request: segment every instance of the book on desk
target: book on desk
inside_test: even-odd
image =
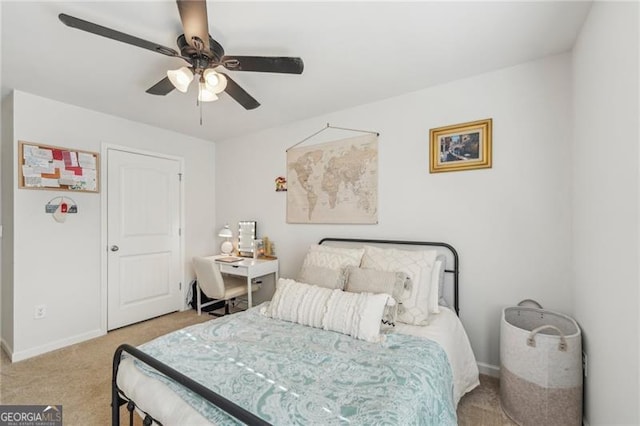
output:
[[[243,258],[230,256],[228,257],[217,258],[216,261],[219,262],[231,263],[238,262],[243,260]]]

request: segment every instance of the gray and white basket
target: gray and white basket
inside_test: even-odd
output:
[[[582,389],[583,385],[581,331],[575,320],[563,314],[543,309],[538,304],[538,308],[525,306],[509,307],[503,310],[501,323],[500,346],[501,371],[500,376],[500,394],[503,411],[513,420],[520,425],[582,425]]]

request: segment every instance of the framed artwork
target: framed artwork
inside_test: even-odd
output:
[[[429,169],[431,173],[479,169],[492,167],[492,118],[476,121],[436,128],[430,130],[430,158]]]

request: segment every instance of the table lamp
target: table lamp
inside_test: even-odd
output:
[[[232,231],[230,229],[228,224],[227,224],[219,231],[218,236],[226,240],[221,244],[221,252],[225,255],[230,255],[233,249],[233,244],[228,240],[233,237]]]

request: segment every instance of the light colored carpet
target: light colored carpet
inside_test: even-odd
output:
[[[26,404],[63,405],[64,425],[110,425],[110,398],[112,357],[115,350],[121,343],[128,343],[135,346],[182,327],[212,319],[209,315],[199,316],[192,310],[170,314],[113,331],[104,336],[12,364],[4,352],[1,356],[0,369],[0,404]],[[459,425],[487,426],[502,425],[513,425],[501,410],[499,400],[499,383],[497,379],[481,375],[481,386],[462,398],[458,408]],[[122,425],[128,424],[128,413],[123,406],[121,412]],[[136,424],[142,424],[137,417]]]

